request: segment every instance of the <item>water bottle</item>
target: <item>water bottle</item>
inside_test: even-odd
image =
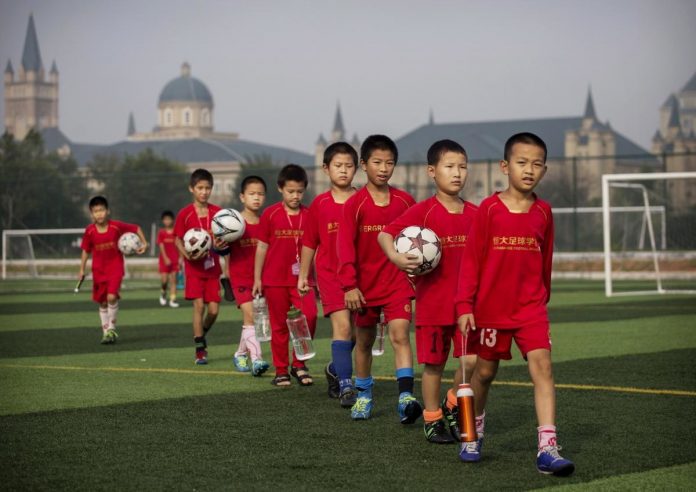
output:
[[[316,355],[313,346],[311,335],[305,315],[299,310],[293,307],[288,312],[286,323],[288,327],[292,343],[296,358],[300,360],[308,360]]]
[[[385,337],[387,330],[387,325],[385,322],[384,314],[385,313],[381,312],[379,322],[376,329],[376,337],[373,345],[372,352],[372,356],[380,356],[384,354],[384,345]]]
[[[257,341],[262,342],[271,340],[271,331],[268,308],[265,298],[257,294],[252,302],[255,334]]]
[[[469,442],[476,441],[478,438],[475,425],[474,394],[468,383],[459,384],[457,394],[456,392],[458,407],[458,423],[460,431],[460,442]]]

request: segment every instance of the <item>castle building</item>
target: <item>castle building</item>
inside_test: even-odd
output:
[[[361,142],[354,132],[352,139],[348,142],[343,119],[340,103],[337,103],[333,126],[328,140],[320,133],[315,145],[315,156],[314,160],[315,168],[313,184],[318,193],[330,188],[330,181],[327,175],[321,171],[323,163],[323,158],[324,152],[329,145],[336,142],[343,141],[348,143],[349,143],[359,155]],[[363,173],[356,173],[354,183],[357,187],[365,183]],[[356,162],[356,166],[360,164]]]

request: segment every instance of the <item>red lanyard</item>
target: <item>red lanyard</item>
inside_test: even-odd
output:
[[[201,216],[198,215],[198,211],[196,209],[196,217],[197,217],[200,228],[206,231],[207,233],[208,229],[207,225],[209,221],[209,209],[207,209],[205,219],[206,226],[205,227],[201,221]]]
[[[299,244],[299,234],[295,235],[293,234],[296,247],[296,258],[299,262],[300,255]],[[300,207],[299,218],[298,233],[302,230],[302,224],[303,218],[302,214],[302,210]],[[293,230],[293,226],[292,221],[289,214],[286,209],[286,216],[288,220],[291,230]]]

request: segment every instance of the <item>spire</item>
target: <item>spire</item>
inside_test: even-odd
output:
[[[340,102],[336,104],[337,106],[334,123],[332,134],[335,135],[341,135],[335,138],[339,139],[342,138],[345,132],[342,115],[341,111]]]
[[[184,62],[181,67],[181,76],[184,77],[189,77],[191,73],[191,68],[189,63],[188,62]]]
[[[359,138],[358,137],[357,133],[354,133],[351,143],[351,145],[357,149],[358,148],[359,148],[361,143]]]
[[[662,140],[662,136],[659,131],[660,130],[656,130],[652,140],[655,142],[661,142]]]
[[[316,142],[316,145],[320,145],[324,146],[327,143],[323,135],[323,134],[320,133],[318,138]]]
[[[22,57],[22,66],[25,71],[33,71],[40,72],[43,68],[34,22],[33,14],[30,14],[25,40],[24,49]]]
[[[680,128],[681,126],[680,122],[679,107],[676,97],[672,97],[671,102],[670,113],[668,122],[667,127],[670,128]]]
[[[136,133],[136,129],[135,125],[134,116],[132,112],[129,113],[127,135],[130,136],[135,134]]]
[[[434,116],[432,108],[430,108],[429,114],[429,118],[428,123],[430,126],[434,125]]]
[[[597,120],[591,89],[589,86],[588,90],[588,94],[585,107],[584,118],[588,118],[593,120]]]
[[[57,66],[55,60],[53,60],[50,71],[51,74],[58,74],[58,71]]]
[[[8,60],[4,73],[9,74],[14,74],[13,66],[12,65],[11,60],[8,59]]]
[[[682,92],[687,92],[696,91],[696,71],[692,76],[691,78],[682,89]]]

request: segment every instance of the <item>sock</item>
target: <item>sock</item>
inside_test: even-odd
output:
[[[236,357],[246,354],[248,350],[246,340],[247,342],[247,338],[245,334],[245,331],[247,327],[246,325],[243,325],[242,328],[240,335],[240,340],[238,348],[234,355]]]
[[[413,393],[414,381],[414,371],[412,367],[406,367],[404,368],[400,368],[396,370],[396,376],[399,390],[399,394],[406,393]]]
[[[355,385],[359,393],[358,396],[363,397],[372,398],[372,389],[374,382],[372,376],[365,378],[360,378],[356,377]]]
[[[352,349],[353,345],[351,341],[334,340],[331,345],[333,372],[338,377],[340,390],[342,391],[347,387],[352,387],[352,373],[353,369],[352,362]]]
[[[176,293],[171,293],[169,297],[170,301],[175,301],[176,299]]]
[[[553,425],[543,425],[538,427],[537,426],[538,434],[538,450],[541,451],[544,447],[551,446],[556,446],[557,444],[556,427]]]
[[[108,309],[106,308],[102,308],[100,305],[99,310],[99,314],[101,322],[101,326],[104,333],[108,329],[109,325]]]
[[[476,416],[475,418],[475,422],[476,430],[478,436],[483,436],[484,432],[485,424],[485,410],[480,416]]]
[[[443,418],[443,414],[442,409],[438,408],[438,410],[434,411],[423,410],[423,418],[425,422],[426,423],[430,423],[435,422]]]
[[[451,411],[457,407],[458,403],[456,395],[456,392],[451,388],[450,388],[447,393],[445,405],[446,405],[447,409]]]
[[[261,347],[255,335],[255,330],[254,325],[248,325],[243,327],[242,334],[246,348],[250,354],[252,362],[258,360],[262,360],[262,354]]]
[[[168,282],[164,282],[162,283],[161,284],[161,295],[163,296],[166,294],[168,285]]]
[[[117,317],[119,305],[117,301],[116,303],[107,305],[108,316],[109,322],[109,329],[115,329],[116,325]]]
[[[204,337],[194,337],[195,350],[197,354],[200,352],[204,352],[206,348],[207,345]]]

